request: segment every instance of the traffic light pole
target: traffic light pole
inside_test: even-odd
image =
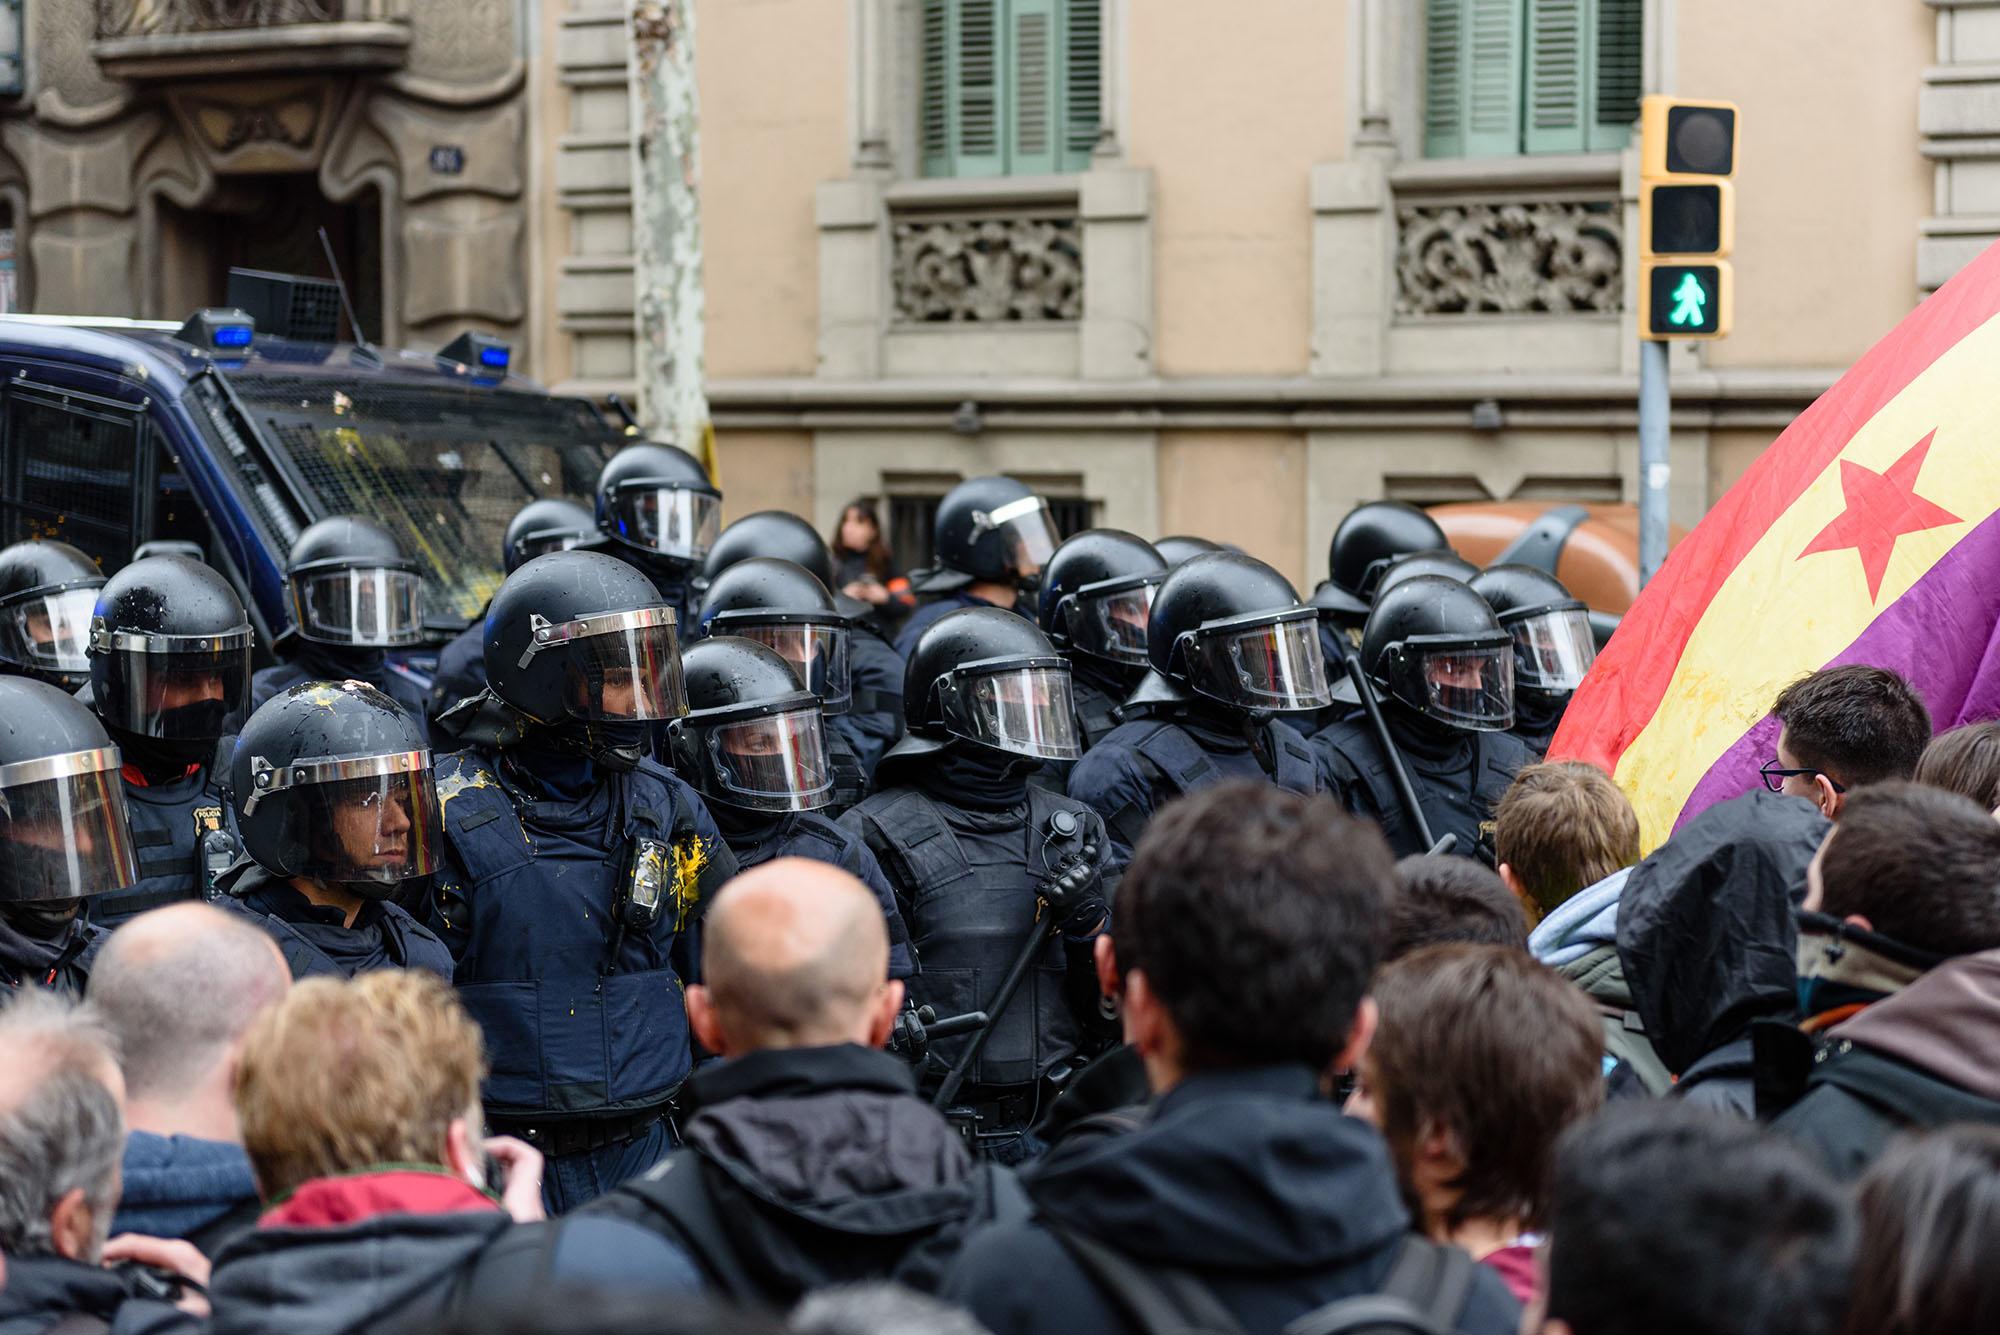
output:
[[[1670,395],[1668,373],[1668,342],[1655,339],[1640,340],[1639,439],[1639,562],[1641,586],[1650,581],[1665,560],[1668,546],[1668,508],[1670,416]]]

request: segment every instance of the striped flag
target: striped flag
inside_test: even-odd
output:
[[[1588,760],[1611,771],[1636,805],[1648,850],[1706,807],[1757,787],[1759,766],[1773,757],[1779,726],[1768,710],[1785,684],[1820,667],[1859,663],[1895,669],[1919,688],[1939,729],[2000,716],[2000,245],[1995,245],[1916,309],[1795,421],[1677,548],[1628,614],[1569,707],[1550,756]]]

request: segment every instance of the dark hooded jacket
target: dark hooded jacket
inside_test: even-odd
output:
[[[455,966],[449,949],[431,930],[394,901],[372,900],[364,903],[352,927],[347,926],[342,910],[313,903],[286,881],[245,860],[226,871],[219,883],[229,896],[222,903],[245,914],[276,942],[296,980],[316,976],[351,978],[360,973],[385,968],[424,968],[450,981]]]
[[[81,912],[50,937],[24,931],[15,923],[0,915],[0,985],[9,988],[28,985],[45,987],[65,995],[78,996],[85,990],[90,966],[108,931],[87,921]]]
[[[1900,990],[1828,1030],[1805,1079],[1805,1095],[1771,1122],[1772,1128],[1811,1149],[1840,1179],[1856,1179],[1880,1154],[1895,1133],[1963,1122],[2000,1124],[2000,1068],[1992,1059],[2000,1043],[2000,950],[1946,960]]]
[[[967,1232],[1001,1215],[1025,1216],[1025,1201],[1007,1169],[975,1162],[950,1124],[918,1096],[909,1066],[886,1054],[854,1045],[754,1052],[699,1071],[691,1080],[696,1114],[685,1126],[685,1147],[647,1173],[592,1204],[585,1215],[610,1215],[655,1230],[694,1258],[708,1288],[735,1299],[785,1307],[810,1290],[886,1277],[929,1291]]]
[[[1754,1108],[1749,1032],[1753,1020],[1791,1016],[1796,1008],[1795,908],[1803,899],[1807,868],[1829,825],[1811,802],[1761,791],[1717,805],[1699,815],[1632,871],[1620,896],[1616,944],[1631,995],[1653,1049],[1667,1070],[1679,1078],[1676,1094],[1716,1109],[1751,1117]]]
[[[102,1322],[109,1335],[179,1335],[204,1329],[196,1318],[162,1301],[132,1297],[119,1273],[112,1270],[54,1256],[8,1256],[4,1287],[0,1292],[0,1335],[41,1335],[65,1318],[88,1317]]]
[[[1181,1270],[1204,1283],[1249,1335],[1266,1335],[1330,1301],[1379,1291],[1409,1227],[1385,1147],[1376,1133],[1320,1095],[1318,1074],[1301,1065],[1192,1075],[1154,1103],[1146,1123],[1121,1135],[1077,1139],[1053,1150],[1024,1181],[1038,1214],[1034,1222],[997,1225],[970,1238],[948,1278],[944,1297],[966,1307],[995,1335],[1109,1335],[1134,1329],[1079,1265],[1052,1229],[1077,1232],[1115,1248],[1140,1267]],[[1456,1329],[1468,1335],[1512,1335],[1521,1309],[1495,1272],[1480,1266]]]
[[[385,1169],[308,1182],[266,1215],[258,1230],[223,1249],[210,1284],[213,1335],[382,1335],[430,1330],[468,1304],[503,1306],[569,1284],[674,1294],[692,1291],[695,1279],[684,1258],[657,1238],[614,1219],[560,1220],[518,1226],[489,1199],[439,1170]]]
[[[212,1258],[222,1244],[255,1226],[258,1211],[257,1190],[248,1156],[240,1145],[179,1135],[165,1136],[135,1130],[128,1133],[121,1168],[122,1194],[112,1226],[112,1234],[131,1232],[190,1241]]]

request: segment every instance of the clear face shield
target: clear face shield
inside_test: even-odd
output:
[[[976,663],[962,666],[943,680],[944,714],[952,733],[1001,751],[1043,760],[1075,760],[1083,754],[1074,712],[1070,668],[1061,659],[988,666]]]
[[[419,750],[370,757],[302,760],[278,768],[252,757],[253,792],[244,799],[244,817],[249,820],[265,802],[292,804],[291,818],[281,823],[289,841],[276,854],[288,874],[336,884],[389,886],[436,873],[442,840],[440,811],[432,778],[430,752]]]
[[[1077,592],[1069,609],[1067,630],[1073,649],[1120,664],[1146,666],[1148,617],[1160,578],[1154,577],[1141,584],[1098,592],[1088,585]]]
[[[116,749],[107,747],[0,766],[0,904],[74,899],[128,886],[138,879]]]
[[[1588,610],[1582,607],[1567,607],[1545,611],[1505,623],[1513,639],[1516,656],[1515,685],[1547,692],[1571,692],[1578,688],[1596,658],[1596,642],[1590,625]]]
[[[612,535],[633,545],[693,564],[703,561],[719,533],[721,502],[719,495],[683,488],[637,482],[618,487],[608,500],[606,521]]]
[[[235,731],[243,721],[250,690],[252,633],[247,626],[223,634],[183,636],[109,631],[98,618],[92,624],[91,654],[105,659],[104,686],[95,703],[103,720],[132,733],[173,741],[211,741]]]
[[[315,642],[372,647],[392,647],[420,642],[423,634],[422,576],[413,571],[389,568],[350,568],[296,573],[291,579],[294,618],[302,636]]]
[[[1511,727],[1514,721],[1514,651],[1512,645],[1496,646],[1443,645],[1427,646],[1418,643],[1405,648],[1415,659],[1417,675],[1425,693],[1425,711],[1437,718],[1462,729],[1500,731]]]
[[[96,587],[81,587],[29,595],[0,607],[0,659],[28,670],[53,674],[85,674],[89,671],[88,654],[90,631],[97,594]]]
[[[798,709],[714,726],[706,731],[705,746],[719,790],[718,800],[745,809],[777,812],[806,811],[823,807],[832,799],[833,777],[825,746],[823,722],[819,708],[810,705]]]
[[[524,668],[540,653],[560,653],[566,673],[565,707],[571,717],[587,721],[636,721],[674,719],[687,712],[673,611],[662,606],[594,615],[555,625],[535,617],[532,639],[519,664]]]
[[[1259,621],[1211,623],[1182,636],[1190,683],[1201,693],[1242,708],[1279,712],[1316,710],[1332,704],[1324,657],[1319,644],[1317,615],[1312,608],[1301,608]]]
[[[737,621],[726,614],[715,619],[713,633],[741,636],[766,645],[786,659],[809,692],[819,697],[825,714],[845,713],[851,699],[848,627],[839,623]]]
[[[1035,578],[1055,552],[1061,538],[1046,501],[1038,496],[1026,496],[999,507],[984,517],[983,528],[999,531],[1013,569],[1025,580]]]
[[[592,533],[570,529],[553,529],[522,534],[514,542],[508,557],[514,569],[532,559],[552,552],[573,550],[591,540]]]

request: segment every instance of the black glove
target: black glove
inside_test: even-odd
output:
[[[1058,865],[1053,876],[1041,886],[1040,897],[1047,906],[1052,920],[1069,935],[1082,936],[1098,931],[1108,913],[1108,906],[1103,895],[1098,843],[1093,838],[1079,852],[1063,859]]]

